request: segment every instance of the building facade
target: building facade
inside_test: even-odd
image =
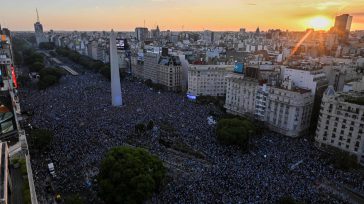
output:
[[[320,147],[333,147],[357,156],[358,161],[364,166],[364,106],[363,104],[364,96],[363,92],[359,92],[355,91],[346,93],[342,92],[336,93],[331,85],[325,93],[322,100],[320,113],[319,117],[319,121],[317,126],[315,139]]]
[[[234,65],[196,65],[190,64],[188,70],[188,94],[195,96],[226,96],[226,77],[228,73],[232,73],[234,69]]]
[[[138,73],[143,73],[143,80],[151,80],[153,83],[163,85],[168,91],[180,91],[182,88],[182,68],[181,63],[178,56],[161,56],[155,53],[144,53],[144,61],[142,66],[144,70],[138,70]]]
[[[148,28],[142,27],[137,27],[136,29],[135,27],[135,31],[136,39],[140,42],[141,42],[145,41],[148,37],[149,33]]]
[[[326,86],[327,84],[327,78],[325,73],[323,69],[306,69],[302,67],[298,68],[284,68],[283,73],[283,78],[290,78],[294,82],[295,86],[302,88],[311,90],[313,96],[314,95],[315,95],[317,90],[322,86]]]
[[[267,99],[267,104],[268,104],[265,116],[265,121],[269,128],[274,131],[290,137],[297,137],[302,135],[306,133],[310,126],[310,122],[314,98],[311,94],[310,90],[296,87],[293,86],[292,81],[288,79],[284,81],[280,87],[270,87],[269,93]]]
[[[226,76],[226,83],[227,81],[226,90],[226,98],[225,107],[228,113],[242,116],[247,115],[253,117],[255,113],[256,99],[256,92],[259,87],[259,83],[257,79],[248,77],[245,77],[245,75],[236,73],[231,73]]]

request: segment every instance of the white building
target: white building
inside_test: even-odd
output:
[[[308,131],[310,124],[310,120],[314,101],[314,97],[309,89],[304,89],[294,86],[293,81],[288,78],[284,80],[282,85],[278,86],[269,86],[265,84],[261,85],[257,79],[258,77],[253,78],[245,76],[241,74],[234,73],[227,75],[227,87],[225,108],[227,109],[227,112],[232,114],[251,117],[266,123],[270,129],[281,134],[292,137],[297,137],[304,134]],[[246,73],[251,72],[246,69]],[[255,73],[250,76],[256,75]]]
[[[188,70],[188,94],[195,96],[224,96],[226,93],[226,76],[228,73],[232,73],[234,69],[234,65],[196,65],[190,64]]]
[[[364,166],[364,103],[363,105],[364,98],[363,89],[351,92],[345,93],[344,92],[336,93],[331,85],[327,90],[322,100],[318,125],[316,131],[316,136],[315,138],[320,147],[334,147],[347,152],[353,155],[356,155],[359,162]],[[362,82],[364,85],[364,80]]]
[[[255,113],[256,103],[255,105],[256,97],[256,93],[259,86],[258,80],[254,78],[246,77],[242,74],[232,73],[226,76],[227,83],[226,88],[226,98],[225,107],[229,113],[242,116],[246,115],[254,117]]]
[[[310,125],[311,114],[314,101],[314,98],[311,94],[311,90],[295,87],[290,79],[286,79],[280,87],[270,87],[267,103],[268,103],[265,120],[271,130],[282,134],[288,136],[293,137],[297,137],[301,135],[306,133]]]
[[[311,95],[315,95],[317,90],[323,85],[321,84],[326,84],[327,78],[323,69],[311,69],[302,67],[298,68],[283,68],[283,78],[289,78],[294,82],[295,86],[302,88],[311,90]]]
[[[268,104],[269,92],[270,87],[265,84],[263,85],[258,87],[256,94],[256,101],[255,114],[255,118],[256,118],[261,121],[265,121],[266,112]]]

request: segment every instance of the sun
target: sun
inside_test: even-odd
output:
[[[321,16],[317,16],[308,20],[308,26],[316,30],[328,30],[330,28],[331,24],[331,20],[329,18]]]

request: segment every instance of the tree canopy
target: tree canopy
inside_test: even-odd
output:
[[[29,66],[29,70],[32,72],[38,72],[44,68],[44,64],[41,62],[37,61],[35,62]]]
[[[68,195],[65,199],[65,202],[63,203],[68,204],[83,204],[85,203],[84,199],[82,199],[78,194],[74,194],[69,196]]]
[[[40,69],[39,75],[40,73],[40,78],[38,84],[38,88],[41,89],[45,89],[57,83],[63,74],[63,73],[60,69],[54,68],[45,68],[41,70]]]
[[[98,177],[100,190],[99,191],[100,197],[107,203],[142,203],[146,200],[150,199],[154,192],[159,189],[165,176],[165,169],[161,160],[157,157],[152,155],[146,150],[141,148],[121,147],[117,147],[111,149],[107,154],[101,164],[100,172]]]
[[[227,145],[236,145],[244,149],[248,148],[249,142],[249,137],[256,132],[256,128],[254,126],[250,121],[246,119],[236,118],[225,118],[227,119],[223,119],[219,120],[217,127],[217,137],[220,142]]]
[[[349,153],[339,150],[334,152],[334,165],[335,167],[340,169],[345,170],[355,169],[359,167],[359,164],[357,163],[357,159],[355,155],[350,155]]]
[[[34,145],[36,149],[41,150],[43,150],[49,146],[53,138],[53,132],[49,131],[51,130],[43,129],[34,129],[36,130],[32,130],[30,135]]]

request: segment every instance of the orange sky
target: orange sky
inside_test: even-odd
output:
[[[39,9],[41,22],[46,30],[52,29],[57,30],[109,30],[113,28],[119,31],[129,31],[138,26],[143,26],[145,19],[147,27],[151,28],[158,24],[162,30],[176,30],[199,30],[208,29],[217,31],[224,30],[236,31],[241,27],[254,31],[258,25],[263,30],[274,28],[293,30],[305,30],[308,26],[309,19],[315,16],[325,16],[331,19],[340,14],[348,13],[354,16],[352,30],[364,30],[364,0],[330,0],[326,1],[314,0],[244,0],[102,0],[60,0],[56,1],[48,0],[11,0],[6,3],[0,14],[0,22],[12,30],[33,30],[33,25],[36,19],[35,8]]]

